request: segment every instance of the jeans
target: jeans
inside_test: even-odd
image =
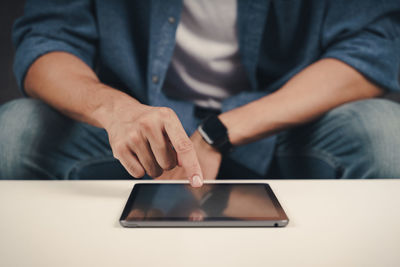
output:
[[[254,174],[227,159],[222,162],[220,178],[273,178],[294,179],[298,178],[321,179],[348,178],[400,178],[400,105],[389,100],[377,99],[369,99],[345,104],[332,110],[313,122],[280,133],[277,137],[277,143],[272,164],[268,172],[262,177],[254,177]],[[131,178],[112,154],[107,135],[105,130],[69,119],[39,100],[29,99],[18,99],[0,106],[0,179],[127,179]],[[92,171],[85,172],[88,168]]]

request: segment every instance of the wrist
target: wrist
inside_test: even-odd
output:
[[[203,151],[207,153],[208,154],[212,154],[219,158],[222,158],[222,154],[215,148],[213,147],[205,141],[199,132],[199,131],[196,130],[191,137],[191,139],[194,145],[196,151]]]
[[[245,116],[241,111],[241,107],[233,110],[223,113],[218,116],[220,120],[225,126],[228,130],[228,137],[230,141],[233,146],[239,146],[251,142],[252,138],[251,136],[248,136],[250,129],[245,127],[248,127],[248,122],[252,120]],[[252,116],[252,117],[254,121],[254,114]]]
[[[145,106],[138,101],[132,97],[116,89],[107,86],[103,84],[99,86],[99,92],[97,95],[97,99],[98,103],[91,114],[93,118],[98,124],[98,126],[107,129],[117,120],[121,120],[128,116],[131,118],[134,114],[138,114],[138,111],[143,109]]]

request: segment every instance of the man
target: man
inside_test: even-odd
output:
[[[137,178],[147,175],[164,179],[188,179],[195,186],[201,186],[203,179],[216,179],[223,159],[231,160],[229,167],[238,167],[262,177],[301,178],[387,178],[400,176],[399,157],[400,106],[396,103],[376,98],[386,91],[399,91],[400,43],[400,2],[395,0],[341,1],[320,0],[298,1],[227,0],[215,1],[200,0],[104,1],[77,0],[71,1],[27,0],[24,16],[16,22],[13,37],[16,48],[15,71],[20,86],[31,99],[17,100],[0,108],[0,178],[79,178],[81,168],[101,166],[118,160],[130,175]]]

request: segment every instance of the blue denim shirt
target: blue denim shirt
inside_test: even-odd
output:
[[[369,79],[387,90],[400,90],[398,77],[400,72],[400,1],[393,0],[238,0],[238,15],[237,26],[241,59],[251,84],[252,89],[225,100],[223,104],[224,111],[240,106],[277,90],[292,77],[307,66],[322,58],[336,58],[355,68]],[[182,0],[56,0],[27,0],[24,16],[17,20],[14,27],[13,38],[16,49],[14,70],[19,84],[22,89],[24,77],[30,65],[40,56],[51,51],[64,51],[74,54],[95,70],[101,81],[133,96],[143,103],[158,106],[169,106],[177,112],[188,134],[194,131],[198,123],[193,114],[193,104],[168,98],[162,93],[162,87],[173,52],[175,41],[175,34],[181,13]],[[270,137],[236,149],[231,156],[236,161],[261,174],[265,173],[272,157],[276,137]]]

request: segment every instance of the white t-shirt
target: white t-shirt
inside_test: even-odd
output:
[[[208,108],[220,108],[222,100],[250,88],[245,71],[240,61],[236,27],[237,13],[237,0],[184,0],[182,17],[176,33],[176,45],[163,90],[165,94],[171,97],[195,102],[197,105]]]

